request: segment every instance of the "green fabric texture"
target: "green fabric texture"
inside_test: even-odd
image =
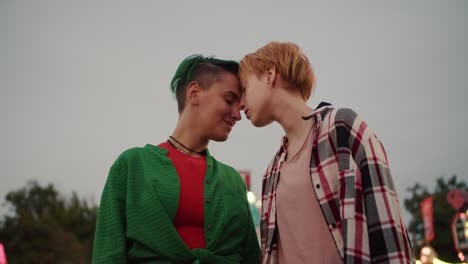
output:
[[[133,148],[122,153],[111,168],[102,194],[95,235],[93,255],[93,263],[259,263],[260,251],[249,205],[247,201],[245,184],[236,170],[217,161],[208,153],[207,158],[207,171],[205,176],[204,195],[205,202],[204,215],[206,248],[190,250],[179,236],[173,225],[177,210],[179,195],[179,178],[171,161],[167,156],[167,150],[149,144],[142,148]]]

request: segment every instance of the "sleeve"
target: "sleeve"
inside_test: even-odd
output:
[[[248,211],[248,229],[245,237],[241,254],[242,259],[241,263],[246,264],[260,263],[260,251],[259,242],[253,220],[251,209],[247,199],[245,199],[245,203]]]
[[[361,179],[362,187],[362,192],[356,194],[356,199],[362,200],[363,209],[356,205],[357,214],[361,213],[365,216],[367,227],[369,240],[369,249],[371,262],[375,261],[389,263],[414,263],[414,256],[406,228],[403,220],[398,197],[394,185],[388,162],[387,156],[383,145],[375,134],[359,116],[350,109],[354,121],[348,125],[350,129],[349,141],[351,153],[358,168],[356,178]]]
[[[124,155],[121,155],[116,161],[111,168],[102,194],[98,214],[93,249],[93,263],[127,263],[126,236],[126,190],[127,164]]]

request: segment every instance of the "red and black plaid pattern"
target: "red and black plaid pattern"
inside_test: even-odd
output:
[[[414,257],[402,216],[398,198],[394,186],[384,148],[377,136],[355,112],[349,109],[336,109],[330,106],[325,106],[318,109],[309,117],[314,120],[314,136],[310,166],[310,175],[321,209],[344,263],[414,263]],[[277,263],[277,238],[278,234],[275,208],[276,188],[279,181],[281,163],[285,160],[288,139],[284,136],[279,150],[268,167],[263,179],[261,229],[262,263]]]

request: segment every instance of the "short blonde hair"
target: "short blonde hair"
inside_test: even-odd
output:
[[[269,69],[274,67],[281,77],[286,82],[292,87],[298,90],[305,101],[309,99],[315,84],[316,79],[308,59],[297,44],[286,42],[271,42],[252,53],[245,55],[240,62],[239,71],[239,76],[242,82],[244,82],[249,74],[253,73],[259,76]]]

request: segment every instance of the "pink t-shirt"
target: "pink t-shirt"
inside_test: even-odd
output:
[[[342,263],[341,257],[331,234],[328,228],[315,194],[315,191],[312,185],[309,172],[313,134],[312,128],[299,152],[290,160],[283,162],[280,169],[280,177],[278,186],[276,192],[276,203],[277,223],[279,232],[278,245],[278,252],[279,264],[312,263],[329,263],[331,264]]]

